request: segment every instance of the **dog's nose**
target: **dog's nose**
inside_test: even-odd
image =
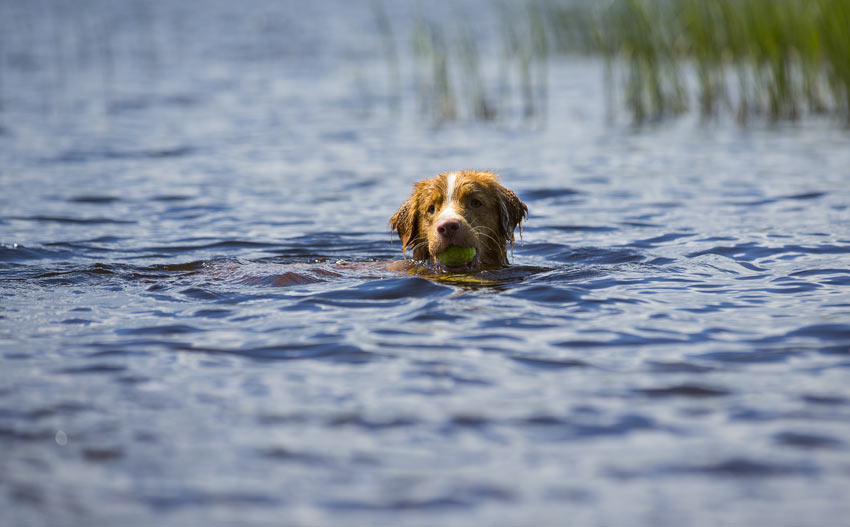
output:
[[[458,220],[454,219],[448,219],[442,221],[438,223],[436,228],[438,233],[443,236],[450,237],[459,230],[460,224]]]

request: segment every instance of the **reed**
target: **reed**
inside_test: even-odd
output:
[[[458,58],[458,70],[462,85],[467,93],[469,110],[472,117],[478,120],[491,120],[496,118],[497,110],[490,96],[483,76],[479,46],[473,35],[472,28],[463,20],[458,37],[459,47]]]
[[[421,112],[429,114],[437,121],[454,120],[457,116],[457,104],[454,91],[449,72],[449,51],[443,29],[421,18],[415,24],[412,41],[413,53],[416,63],[416,88]]]
[[[411,33],[411,45],[413,60],[413,79],[419,111],[436,123],[465,118],[481,121],[518,118],[528,121],[545,115],[547,92],[548,42],[545,14],[540,6],[531,3],[515,4],[507,2],[494,2],[496,23],[499,28],[498,34],[490,38],[480,38],[481,28],[459,8],[448,20],[430,20],[419,14],[415,19]],[[490,68],[494,60],[497,66]]]
[[[378,0],[372,1],[372,9],[384,49],[384,56],[386,61],[388,74],[388,91],[391,109],[397,113],[400,107],[401,95],[401,78],[398,53],[395,38],[390,20],[387,14],[383,3]]]
[[[701,116],[708,118],[729,110],[742,121],[752,116],[765,116],[771,119],[797,119],[809,114],[828,114],[849,119],[850,109],[850,0],[619,0],[601,3],[560,0],[547,0],[538,2],[546,12],[547,30],[560,53],[585,52],[602,54],[606,62],[606,83],[621,91],[626,105],[636,123],[682,113],[695,100]]]
[[[420,98],[438,120],[460,118],[460,107],[470,107],[469,117],[484,120],[507,116],[517,100],[524,118],[546,116],[547,66],[553,55],[585,54],[603,57],[608,114],[612,116],[622,103],[636,124],[661,120],[694,109],[706,120],[730,113],[742,123],[756,116],[774,120],[795,120],[814,114],[850,119],[850,0],[528,0],[520,4],[494,0],[493,9],[497,16],[498,63],[497,104],[493,104],[479,46],[465,17],[454,17],[455,28],[444,22],[419,22],[414,33],[414,56],[430,65],[427,72],[420,68]],[[452,88],[455,82],[463,82],[464,90]]]
[[[706,119],[733,114],[741,123],[758,116],[771,120],[800,119],[810,115],[838,116],[850,124],[850,0],[491,0],[490,8],[466,14],[458,7],[452,16],[414,17],[412,26],[394,27],[383,0],[372,0],[373,17],[386,63],[388,102],[395,112],[403,108],[411,71],[418,109],[436,122],[467,118],[473,120],[543,120],[547,114],[549,67],[555,57],[578,53],[602,57],[608,114],[624,106],[635,123],[653,122],[694,110]],[[93,69],[100,72],[104,108],[109,109],[127,66],[143,67],[144,79],[166,78],[170,54],[179,66],[190,36],[179,13],[174,21],[173,39],[160,41],[168,12],[142,2],[134,5],[135,53],[127,53],[127,40],[109,12],[95,15],[76,13],[65,1],[47,0],[35,4],[0,2],[0,113],[8,113],[11,88],[19,75],[50,77],[32,82],[47,85],[60,95],[72,90]],[[408,36],[413,60],[409,70],[402,41]],[[354,84],[366,94],[368,75]],[[364,106],[372,103],[364,95]]]

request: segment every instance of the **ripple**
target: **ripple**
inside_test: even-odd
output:
[[[186,253],[196,251],[206,251],[211,249],[228,250],[240,250],[248,248],[277,248],[280,246],[270,243],[230,239],[232,240],[218,240],[207,243],[192,245],[186,244],[149,246],[138,249],[139,252],[178,253]]]
[[[101,205],[114,203],[121,200],[120,197],[108,195],[80,195],[69,198],[67,202],[74,203],[79,203]]]
[[[95,407],[87,403],[71,402],[60,402],[52,405],[40,407],[21,414],[26,420],[34,420],[47,419],[59,416],[73,416],[85,412],[96,411]]]
[[[348,288],[319,293],[314,295],[314,299],[335,300],[369,300],[376,301],[447,296],[455,291],[450,287],[444,286],[422,278],[411,277],[409,278],[395,278],[371,281]]]
[[[511,356],[510,358],[515,361],[526,365],[544,369],[549,369],[558,370],[568,368],[583,368],[591,366],[587,362],[576,359],[564,359],[541,357]]]
[[[800,350],[783,348],[785,349],[758,349],[750,351],[723,351],[703,353],[694,355],[695,359],[696,358],[734,364],[735,363],[767,363],[786,362],[789,358],[798,354]]]
[[[91,325],[94,321],[88,319],[74,318],[65,319],[58,323],[69,325]]]
[[[191,299],[203,301],[217,301],[221,300],[230,301],[233,299],[227,295],[204,288],[198,287],[190,287],[179,291],[179,293]]]
[[[178,194],[160,194],[149,197],[151,201],[164,202],[177,202],[190,200],[194,197],[190,195]]]
[[[652,371],[658,373],[707,373],[715,370],[715,368],[699,364],[682,361],[649,361],[648,364],[651,370]]]
[[[826,269],[808,269],[791,273],[789,276],[804,277],[810,276],[831,275],[850,275],[850,269],[828,268]]]
[[[96,264],[82,269],[76,269],[61,271],[54,271],[38,274],[32,277],[34,280],[41,280],[55,278],[62,278],[66,279],[67,283],[77,283],[88,278],[99,278],[105,276],[112,276],[116,274],[116,270],[113,266],[102,264]]]
[[[46,493],[41,490],[38,486],[18,483],[12,483],[10,486],[9,495],[12,500],[16,502],[32,506],[42,506],[46,500]]]
[[[105,224],[128,225],[138,223],[133,220],[125,220],[102,217],[83,218],[64,216],[34,215],[36,216],[14,216],[8,217],[8,219],[24,221],[73,224],[88,225],[100,225]]]
[[[82,456],[86,461],[98,463],[110,462],[119,460],[125,456],[124,450],[119,446],[115,446],[113,447],[87,447],[82,449]]]
[[[52,440],[55,436],[55,430],[51,429],[19,428],[5,425],[0,422],[0,440],[9,440],[27,442],[43,442]]]
[[[331,417],[326,420],[326,425],[332,427],[346,427],[350,426],[373,430],[379,430],[410,427],[420,423],[418,419],[407,416],[397,416],[380,419],[368,418],[358,413],[341,413]]]
[[[801,398],[805,402],[819,405],[836,406],[841,406],[847,404],[850,400],[842,396],[837,395],[815,394],[806,394]]]
[[[196,317],[213,318],[223,318],[235,313],[231,310],[227,309],[199,309],[192,314]]]
[[[469,501],[461,499],[453,495],[447,495],[442,497],[426,498],[398,499],[394,500],[388,499],[381,501],[328,500],[323,504],[333,510],[358,511],[400,511],[446,509],[466,508],[471,507],[473,503]]]
[[[717,246],[704,250],[690,253],[685,256],[691,258],[707,255],[718,255],[749,262],[771,258],[780,255],[795,255],[799,256],[825,254],[850,254],[850,246],[844,245],[827,244],[812,246],[790,245],[779,247],[769,247],[753,242],[748,242],[730,246]]]
[[[751,201],[741,202],[732,202],[732,204],[740,206],[745,206],[749,207],[767,205],[777,203],[783,201],[805,201],[818,199],[827,195],[827,192],[810,192],[787,195]]]
[[[850,342],[850,324],[816,324],[799,328],[788,332],[785,336],[786,338],[797,337],[812,337],[821,340],[834,340]]]
[[[220,348],[179,344],[174,347],[180,351],[208,353],[213,354],[229,354],[258,359],[277,360],[293,360],[320,359],[343,363],[362,363],[375,361],[385,358],[381,355],[364,351],[358,346],[342,343],[330,342],[324,343],[287,344],[254,347],[236,348]]]
[[[146,494],[139,497],[153,509],[171,511],[169,510],[189,507],[198,508],[219,506],[239,507],[250,506],[261,506],[270,507],[279,505],[282,501],[278,496],[274,495],[244,491],[224,491],[210,492],[193,489],[172,489],[165,493],[159,494]]]
[[[553,198],[558,198],[577,195],[582,193],[580,191],[568,188],[560,187],[555,187],[551,188],[538,188],[521,191],[519,195],[523,201],[527,201],[531,202]]]
[[[121,373],[127,370],[127,366],[112,364],[92,364],[90,365],[64,368],[56,371],[58,373],[75,375],[98,374],[108,374]]]
[[[176,335],[202,332],[203,330],[193,326],[177,324],[167,324],[161,325],[122,329],[118,329],[114,332],[119,335],[127,335],[134,336],[139,335],[143,336],[150,335]]]
[[[0,244],[0,262],[6,262],[23,261],[37,259],[61,257],[68,253],[44,248],[31,248],[16,244],[12,245]]]
[[[703,398],[729,396],[732,392],[722,388],[693,384],[680,384],[682,385],[667,386],[659,388],[647,388],[635,390],[639,393],[654,398],[680,397],[691,398]]]
[[[774,440],[780,445],[804,449],[839,449],[844,447],[845,443],[838,439],[827,436],[802,432],[793,432],[792,431],[779,433],[774,436]]]
[[[115,150],[111,149],[95,150],[69,150],[53,158],[47,159],[45,161],[58,164],[77,163],[81,163],[100,160],[127,160],[150,159],[162,159],[182,157],[186,156],[195,152],[195,148],[188,146],[177,146],[177,147],[154,149],[130,150]]]
[[[672,474],[701,474],[720,477],[753,478],[759,478],[783,476],[815,476],[820,472],[817,467],[809,463],[784,463],[756,460],[748,458],[733,458],[719,462],[702,465],[677,465],[668,467],[663,471]]]
[[[529,417],[519,420],[521,426],[530,428],[530,432],[536,431],[538,436],[550,440],[583,439],[604,436],[622,436],[633,432],[660,429],[655,421],[647,416],[636,414],[626,414],[618,417],[612,422],[585,422],[571,418],[544,414]]]
[[[547,230],[553,230],[563,232],[576,232],[599,233],[604,233],[617,231],[618,227],[602,226],[578,225],[547,225],[543,228]]]
[[[694,237],[696,234],[687,232],[681,233],[676,233],[674,232],[650,238],[635,241],[630,244],[636,247],[649,248],[664,244],[681,239]]]
[[[802,283],[791,286],[775,288],[768,288],[764,289],[765,292],[784,295],[791,294],[808,293],[820,289],[822,286],[818,284],[806,283]]]
[[[553,345],[566,348],[587,348],[617,346],[637,346],[654,345],[681,344],[687,341],[687,336],[661,337],[648,337],[635,334],[619,333],[610,338],[594,340],[595,339],[572,339],[554,342]]]
[[[260,457],[266,460],[278,462],[295,463],[311,466],[319,466],[328,465],[332,462],[328,457],[313,453],[307,452],[297,451],[284,447],[276,446],[259,449],[257,453]]]
[[[562,286],[534,285],[536,286],[528,286],[514,292],[508,293],[512,296],[537,302],[558,304],[567,303],[578,303],[586,292],[576,289],[568,289]]]
[[[592,247],[579,247],[562,251],[560,254],[552,255],[551,259],[564,263],[573,263],[606,265],[610,265],[641,262],[646,259],[644,255],[629,249],[616,249]]]

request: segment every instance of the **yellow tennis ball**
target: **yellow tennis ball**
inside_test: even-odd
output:
[[[473,260],[476,255],[476,249],[473,247],[468,247],[450,246],[448,249],[436,255],[439,261],[446,267],[459,267],[465,265]]]

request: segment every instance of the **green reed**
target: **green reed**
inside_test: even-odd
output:
[[[398,112],[401,98],[401,78],[399,57],[396,45],[396,41],[390,20],[387,14],[383,3],[378,0],[373,0],[372,5],[372,9],[376,24],[380,35],[384,50],[384,56],[387,64],[388,74],[388,90],[390,101],[390,106],[393,111]]]
[[[526,118],[546,116],[547,69],[552,56],[579,53],[603,57],[606,97],[609,115],[622,103],[635,123],[652,122],[695,109],[706,119],[729,113],[742,122],[754,117],[791,120],[817,114],[840,117],[850,122],[850,0],[526,0],[522,3],[494,0],[492,5],[496,20],[496,52],[481,49],[469,17],[459,16],[438,23],[419,20],[413,33],[419,104],[438,120],[457,119],[464,113],[473,119],[488,120],[518,112]],[[494,90],[485,66],[494,56],[498,65]]]
[[[439,27],[420,18],[416,23],[413,33],[412,41],[413,53],[416,63],[416,89],[421,112],[432,115],[436,121],[451,120],[457,118],[457,103],[453,86],[450,80],[449,63],[449,51],[443,30]]]
[[[742,120],[755,116],[765,116],[771,119],[796,119],[809,114],[827,114],[850,118],[850,0],[610,0],[603,2],[550,0],[538,2],[547,13],[548,33],[561,53],[578,51],[602,54],[606,62],[606,83],[622,91],[623,99],[636,123],[682,113],[695,98],[702,117],[714,117],[726,109]]]
[[[462,118],[484,121],[497,119],[508,119],[517,114],[528,120],[545,115],[548,56],[548,40],[543,11],[540,6],[531,3],[521,4],[494,1],[494,17],[500,32],[493,38],[479,38],[482,29],[472,17],[459,10],[448,20],[431,21],[420,13],[415,19],[410,37],[413,60],[413,80],[419,112],[437,123]]]

